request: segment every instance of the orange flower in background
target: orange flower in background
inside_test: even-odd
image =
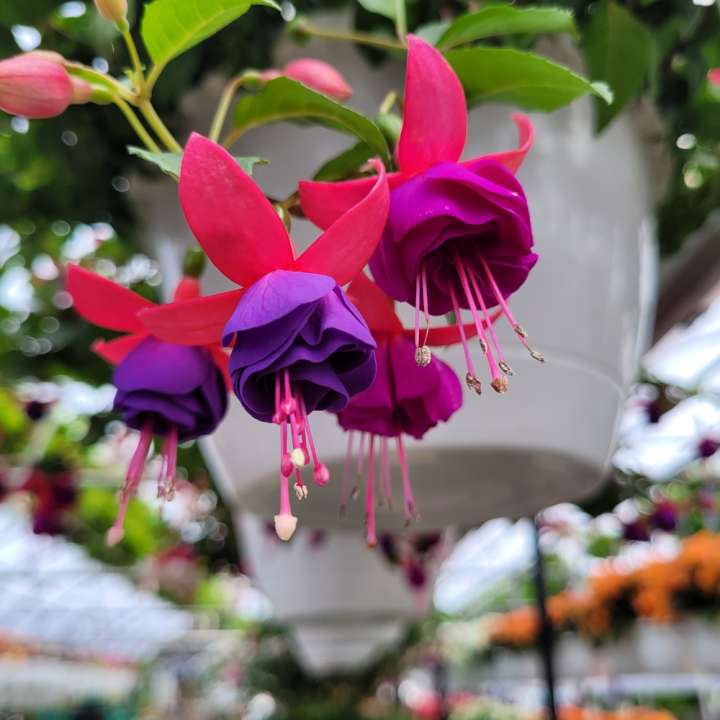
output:
[[[523,647],[530,645],[535,641],[539,628],[538,616],[535,608],[529,607],[522,607],[498,617],[491,626],[490,637],[493,644]]]

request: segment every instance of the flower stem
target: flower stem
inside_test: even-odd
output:
[[[407,21],[405,0],[395,0],[396,20],[396,33],[400,41],[404,43],[407,33]]]
[[[150,126],[151,126],[159,138],[169,151],[176,153],[182,153],[182,148],[165,125],[157,113],[149,100],[146,99],[139,102],[138,107]]]
[[[129,29],[122,33],[127,47],[134,71],[134,83],[137,94],[142,95],[144,90],[145,80],[142,63],[139,54],[138,49],[132,36]]]
[[[160,148],[147,131],[129,104],[119,97],[115,97],[114,102],[123,113],[130,124],[146,147],[152,152],[160,152]]]
[[[392,39],[379,37],[368,33],[358,32],[351,32],[321,28],[310,24],[305,21],[302,25],[303,32],[316,37],[350,42],[387,49],[403,50],[407,49],[405,43]]]
[[[378,113],[380,115],[384,115],[389,113],[392,109],[395,104],[398,100],[397,92],[393,91],[389,91],[381,103]]]
[[[225,87],[211,126],[209,138],[217,143],[226,120],[231,104],[236,93],[243,85],[248,77],[248,73],[241,73],[230,80]]]

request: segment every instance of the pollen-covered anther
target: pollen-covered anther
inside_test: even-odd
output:
[[[543,363],[545,362],[545,358],[543,354],[539,351],[532,349],[531,348],[530,353],[531,357],[537,361]]]
[[[422,345],[424,346],[417,347],[415,353],[415,358],[416,364],[420,367],[425,367],[429,366],[432,360],[432,354],[430,348],[426,345]]]
[[[492,387],[497,393],[502,394],[508,391],[509,385],[507,378],[503,376],[500,376],[496,378],[490,383]]]
[[[524,339],[527,338],[527,333],[524,328],[520,325],[516,324],[513,329],[518,336]]]
[[[290,460],[293,466],[298,469],[303,468],[307,463],[307,457],[306,453],[302,448],[296,447],[291,451],[290,456]]]
[[[514,376],[514,372],[510,366],[504,361],[500,361],[498,364],[500,369],[505,375],[510,376]]]
[[[468,389],[473,390],[476,394],[481,395],[482,393],[482,385],[480,380],[476,376],[469,372],[466,374],[465,381]]]
[[[298,500],[304,500],[308,497],[309,491],[306,485],[302,483],[295,483],[294,486],[295,493]]]
[[[484,340],[480,339],[479,342],[480,347],[483,354],[487,355],[488,350],[488,346],[487,344]]]

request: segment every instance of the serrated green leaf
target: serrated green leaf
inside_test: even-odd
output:
[[[649,29],[627,9],[610,0],[602,0],[594,5],[590,23],[584,37],[584,49],[589,71],[595,77],[607,83],[612,90],[614,97],[612,104],[596,103],[596,126],[599,131],[609,124],[629,101],[640,92],[646,79],[652,54],[653,37]]]
[[[462,82],[471,104],[483,101],[507,102],[529,110],[553,111],[586,94],[590,94],[608,100],[608,91],[602,85],[598,86],[564,66],[533,53],[506,48],[474,47],[452,50],[445,55]]]
[[[129,154],[140,158],[155,165],[166,174],[175,179],[179,179],[182,155],[177,153],[165,152],[155,153],[139,147],[129,146],[128,149]],[[249,157],[235,156],[235,159],[238,164],[247,174],[252,175],[255,165],[260,164],[266,164],[267,160],[257,157]]]
[[[328,161],[317,170],[313,179],[317,181],[328,182],[335,182],[349,178],[357,173],[358,169],[372,156],[372,151],[366,143],[359,142]]]
[[[569,33],[577,36],[577,29],[571,11],[562,8],[552,7],[534,7],[522,8],[505,5],[489,5],[474,13],[461,16],[451,24],[437,42],[438,47],[448,49],[463,44],[490,37],[518,34],[526,34]]]
[[[141,34],[149,54],[156,66],[163,67],[174,58],[216,33],[243,15],[254,5],[270,7],[279,10],[279,6],[272,0],[155,0],[146,6],[141,25]]]
[[[257,94],[244,96],[237,105],[234,117],[234,127],[241,133],[258,126],[274,122],[296,120],[313,120],[337,130],[353,135],[365,143],[386,162],[390,161],[388,146],[382,133],[375,123],[363,115],[289,78],[281,77],[270,82]]]
[[[396,0],[358,0],[359,4],[368,11],[372,13],[381,15],[395,21],[397,17],[397,9]]]

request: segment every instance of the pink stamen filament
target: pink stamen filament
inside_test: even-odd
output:
[[[499,359],[502,363],[506,364],[506,360],[496,336],[493,323],[487,308],[482,292],[481,293],[474,271],[469,273],[472,288],[479,303],[485,320],[488,334],[494,347]]]
[[[426,344],[429,333],[430,320],[429,311],[427,275],[425,263],[423,264],[421,270],[422,291],[423,301],[423,310],[426,327],[426,331],[424,344]]]
[[[347,449],[344,461],[344,469],[340,493],[340,511],[341,515],[344,515],[347,506],[350,483],[350,476],[351,470],[354,439],[355,433],[349,430],[348,437]]]
[[[494,356],[492,349],[488,344],[484,328],[472,295],[468,281],[464,265],[456,252],[454,254],[454,261],[463,290],[476,326],[477,332],[486,349],[486,357],[493,382],[502,375],[501,374]]]
[[[415,308],[415,328],[414,326],[415,334],[414,339],[416,348],[420,347],[420,308],[421,286],[421,279],[419,273],[416,277]]]
[[[401,435],[398,435],[396,440],[398,457],[401,471],[403,496],[406,521],[409,524],[415,516],[416,508],[409,477],[409,468],[405,450]]]
[[[142,427],[139,440],[128,467],[126,478],[120,496],[120,503],[117,515],[113,525],[107,533],[107,544],[111,546],[117,544],[122,538],[124,534],[123,525],[129,503],[136,491],[143,474],[146,459],[152,442],[153,434],[152,420],[148,419]]]
[[[173,499],[175,490],[175,481],[177,462],[177,453],[178,439],[177,428],[173,425],[169,429],[163,443],[162,453],[163,461],[163,468],[164,472],[162,486],[163,493],[162,497],[169,501]]]
[[[292,408],[289,414],[291,428],[293,449],[302,449],[299,435],[300,433],[299,423],[297,417],[297,404],[294,399],[291,390],[289,375],[289,372],[286,368],[284,372],[285,398],[288,407]]]
[[[305,436],[309,445],[312,458],[313,466],[317,468],[320,464],[309,421],[303,397],[300,395],[298,399]]]
[[[367,532],[367,545],[372,548],[377,545],[377,539],[375,519],[375,502],[374,498],[375,478],[375,470],[374,447],[375,435],[370,433],[368,452],[368,471],[366,489],[366,506]]]
[[[458,329],[460,336],[464,354],[468,373],[476,378],[477,374],[472,357],[467,339],[460,309],[452,282],[449,286],[450,295]]]
[[[389,506],[392,510],[392,482],[388,446],[388,441],[387,437],[381,437],[381,491]]]

